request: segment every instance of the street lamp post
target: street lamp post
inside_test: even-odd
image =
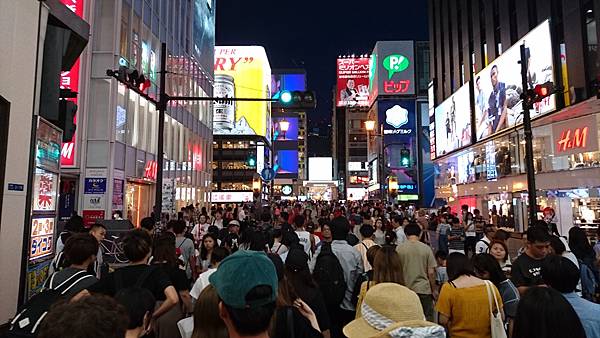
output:
[[[279,122],[279,126],[283,134],[283,138],[285,141],[286,137],[286,134],[289,129],[290,124],[289,121],[285,120],[285,118]]]
[[[378,161],[376,170],[379,174],[378,180],[382,183],[376,182],[380,184],[379,189],[382,201],[384,200],[385,192],[383,185],[384,180],[383,176],[384,172],[383,168],[384,156],[384,152],[383,154],[384,147],[383,132],[379,133],[373,133],[372,136],[375,137],[379,137],[379,140],[377,152],[377,157]],[[366,120],[365,123],[365,128],[367,131],[367,138],[369,141],[369,132],[373,132],[375,130],[375,126],[376,122],[373,120]]]

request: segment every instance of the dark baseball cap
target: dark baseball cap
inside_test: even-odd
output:
[[[243,250],[239,250],[226,258],[220,263],[218,269],[209,277],[209,281],[215,288],[221,300],[228,306],[239,309],[259,307],[276,301],[278,283],[276,270],[273,263],[264,252],[260,252]],[[247,302],[246,297],[249,292],[257,286],[269,286],[273,292],[267,297]]]

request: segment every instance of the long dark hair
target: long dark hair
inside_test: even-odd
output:
[[[591,257],[595,257],[595,253],[592,247],[589,242],[584,230],[578,227],[572,227],[569,231],[569,245],[571,250],[575,255],[579,259],[585,261]]]
[[[386,245],[380,248],[375,255],[373,266],[373,281],[380,283],[388,282],[393,283],[403,284],[402,269],[402,264],[399,256],[395,249],[395,247]]]
[[[305,300],[309,300],[314,293],[310,292],[318,289],[317,285],[312,276],[309,270],[302,269],[298,271],[294,271],[286,266],[284,270],[285,280],[286,278],[290,287],[291,285],[292,293],[297,294],[301,299]]]
[[[176,248],[175,244],[176,242],[175,235],[170,232],[163,233],[155,240],[153,252],[153,262],[159,263],[166,262],[169,266],[176,267],[178,266],[178,258],[176,254]]]
[[[475,276],[472,263],[471,262],[466,255],[458,252],[454,252],[449,254],[447,258],[447,273],[449,281],[452,281],[463,275],[470,276]]]
[[[474,269],[479,275],[483,274],[487,272],[490,276],[489,280],[498,287],[500,283],[507,279],[500,266],[497,260],[491,255],[487,253],[483,253],[472,256],[472,262]]]
[[[531,338],[529,337],[544,338],[567,337],[574,338],[585,338],[586,334],[579,318],[577,314],[567,300],[557,291],[549,287],[531,287],[524,295],[519,302],[514,323],[513,338]]]
[[[208,251],[205,247],[204,244],[204,240],[208,238],[212,239],[214,243],[213,247],[213,251],[218,245],[217,236],[212,233],[208,233],[203,236],[202,241],[200,245],[200,256],[202,260],[204,260],[208,259]]]
[[[219,297],[214,286],[208,285],[200,294],[198,299],[195,304],[194,309],[194,329],[192,334],[192,338],[224,338],[228,337],[227,329],[223,321],[219,315]]]

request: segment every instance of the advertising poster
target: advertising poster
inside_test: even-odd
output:
[[[215,57],[214,70],[215,74],[214,97],[259,98],[271,98],[271,70],[267,56],[264,48],[260,46],[216,46],[215,51]],[[266,137],[271,135],[270,102],[266,101],[228,101],[214,103],[213,126],[213,134],[218,135],[258,135]]]
[[[193,35],[194,54],[199,61],[201,66],[204,70],[209,71],[213,65],[211,63],[214,58],[214,49],[213,49],[215,38],[215,14],[213,0],[193,0],[194,6]]]
[[[105,211],[103,210],[83,210],[82,212],[82,216],[84,220],[84,224],[87,228],[88,227],[92,225],[98,221],[100,221],[104,220],[105,215]]]
[[[372,69],[369,76],[370,80],[369,84],[370,92],[369,102],[373,102],[378,95],[392,96],[401,95],[415,95],[415,89],[414,50],[414,45],[413,41],[380,41],[376,43],[370,62]]]
[[[71,216],[75,208],[76,199],[75,195],[76,189],[77,184],[75,179],[62,178],[60,181],[59,209],[59,220],[63,221],[67,221]]]
[[[52,261],[50,259],[35,265],[29,265],[27,269],[27,298],[31,297],[42,290],[44,284],[48,278],[49,268]]]
[[[245,202],[249,202],[253,201],[253,192],[211,192],[211,203],[230,203]]]
[[[298,141],[298,117],[278,117],[273,119],[273,141]],[[287,131],[284,131],[282,126],[287,126]]]
[[[85,194],[102,194],[106,192],[106,185],[107,179],[105,178],[85,178],[85,182],[84,191]]]
[[[369,92],[369,58],[363,57],[357,58],[343,58],[337,59],[337,83],[336,106],[339,107],[368,106]]]
[[[52,254],[53,252],[54,235],[55,225],[55,217],[37,217],[32,219],[32,223],[30,241],[30,252],[29,259],[33,261]]]
[[[277,174],[276,177],[281,178],[287,178],[285,174],[297,175],[298,171],[298,150],[277,150],[274,155],[274,159],[273,160],[274,166],[273,168]]]
[[[471,144],[471,112],[469,83],[466,83],[451,96],[435,108],[435,139],[437,156],[441,156],[463,147]]]
[[[480,140],[507,128],[512,127],[521,123],[523,113],[521,94],[523,93],[520,63],[520,45],[525,44],[527,60],[527,80],[529,88],[534,88],[538,84],[542,84],[550,81],[554,82],[553,57],[549,21],[546,20],[530,32],[475,76],[475,88],[474,92],[475,100],[476,139]],[[531,112],[531,119],[556,109],[554,94],[535,104]]]
[[[124,180],[120,179],[114,179],[113,182],[113,188],[112,209],[114,211],[118,210],[123,211],[124,209],[124,202],[123,198],[124,194]]]
[[[474,153],[470,150],[469,152],[459,155],[457,159],[458,183],[459,184],[473,182],[475,179],[474,156]]]
[[[58,183],[58,176],[55,174],[36,167],[35,171],[33,193],[33,212],[55,212],[56,206]]]

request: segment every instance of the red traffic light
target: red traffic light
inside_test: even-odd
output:
[[[545,98],[546,97],[553,94],[555,90],[553,82],[549,82],[551,81],[541,84],[537,84],[534,88],[535,97],[534,102],[538,102]]]
[[[548,88],[545,87],[540,84],[539,84],[535,86],[534,90],[538,96],[544,97],[548,95]]]

